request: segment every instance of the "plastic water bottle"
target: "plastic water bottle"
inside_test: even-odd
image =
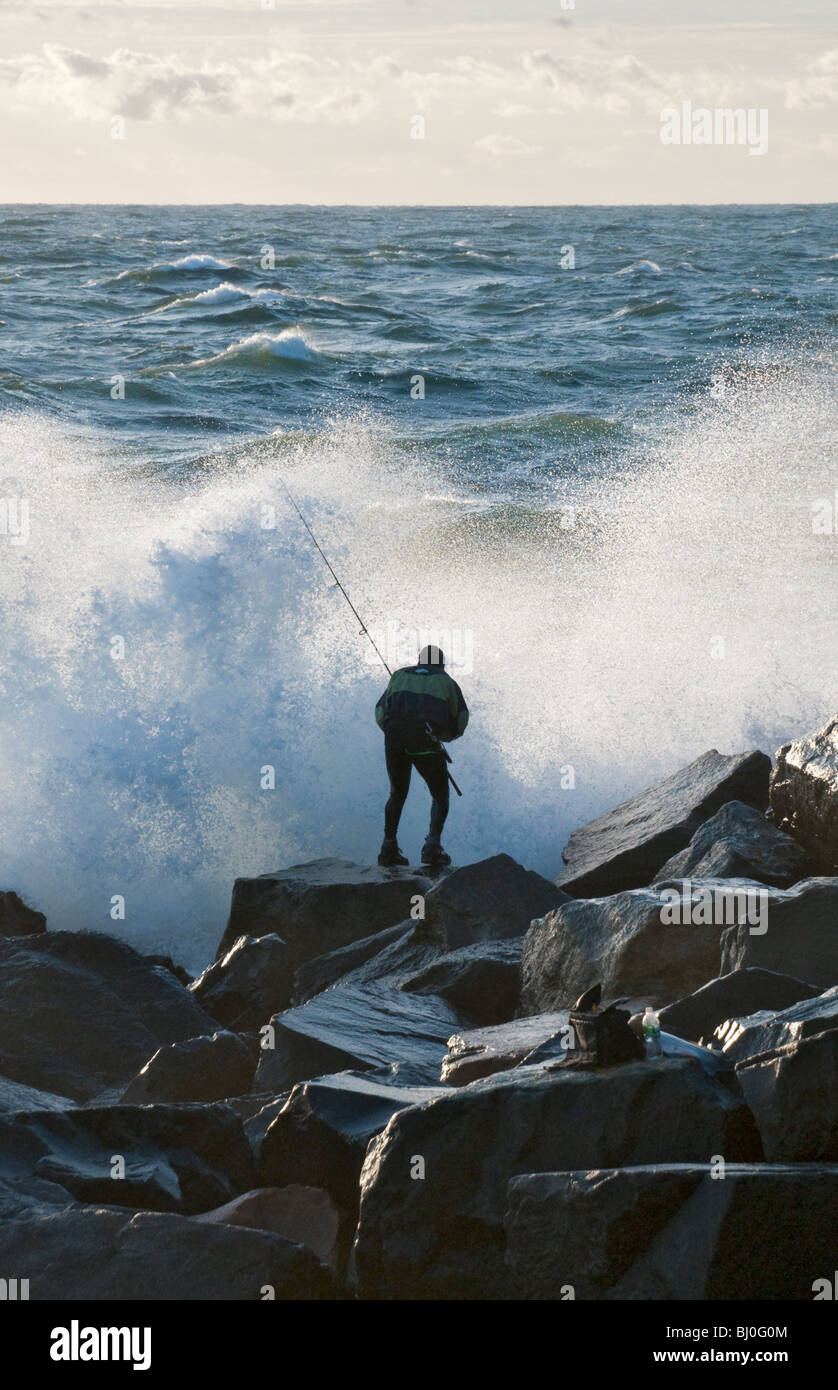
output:
[[[645,1052],[647,1060],[662,1056],[660,1020],[657,1013],[651,1006],[647,1006],[642,1020],[642,1024]]]

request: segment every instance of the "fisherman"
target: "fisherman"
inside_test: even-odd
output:
[[[441,834],[449,809],[447,756],[441,744],[460,737],[467,727],[469,712],[459,686],[444,670],[444,653],[437,646],[426,646],[421,651],[416,665],[396,670],[376,706],[374,717],[384,732],[386,765],[390,783],[390,796],[385,808],[385,834],[377,862],[383,866],[407,865],[409,861],[402,854],[397,843],[397,832],[414,764],[428,787],[432,798],[429,834],[422,849],[421,860],[424,865],[445,866],[452,861],[441,845]]]

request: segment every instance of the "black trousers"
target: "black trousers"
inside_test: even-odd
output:
[[[400,737],[389,732],[385,736],[385,749],[386,765],[390,783],[390,795],[385,808],[385,838],[396,839],[399,823],[409,788],[412,768],[415,767],[427,785],[432,797],[430,835],[440,837],[449,809],[449,787],[446,758],[439,752],[410,752]]]

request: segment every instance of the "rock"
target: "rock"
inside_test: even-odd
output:
[[[341,1213],[340,1260],[345,1261],[357,1219],[360,1175],[369,1140],[386,1126],[393,1114],[410,1106],[424,1103],[446,1093],[442,1087],[422,1084],[410,1067],[380,1069],[372,1073],[345,1072],[298,1085],[268,1130],[261,1148],[259,1172],[261,1182],[278,1186],[306,1181],[326,1190]]]
[[[46,919],[45,915],[28,907],[14,891],[0,891],[0,936],[25,936],[39,934],[46,931]]]
[[[79,1200],[190,1214],[220,1205],[253,1185],[254,1172],[251,1152],[238,1118],[223,1106],[104,1106],[59,1113],[46,1110],[0,1116],[0,1172],[9,1177],[35,1176],[60,1185]],[[116,1158],[124,1159],[124,1177],[114,1176]]]
[[[431,996],[408,995],[385,981],[364,985],[339,984],[297,1008],[275,1016],[272,1022],[275,1034],[275,1048],[261,1050],[253,1091],[280,1091],[297,1082],[338,1071],[385,1065],[397,1061],[423,1064],[437,1077],[449,1036],[461,1026],[462,1020],[446,1003]]]
[[[777,752],[770,785],[770,800],[776,824],[782,829],[788,829],[799,839],[813,861],[817,872],[826,875],[838,875],[838,719],[833,719],[820,730],[802,739],[783,745]]]
[[[377,953],[358,965],[340,980],[340,986],[363,985],[378,981],[400,986],[418,972],[440,959],[443,953],[440,947],[426,936],[423,922],[410,922],[402,924],[405,929],[397,939],[387,944]]]
[[[287,1007],[291,1000],[294,976],[286,943],[277,934],[269,933],[258,938],[243,935],[237,939],[227,953],[212,963],[190,987],[195,998],[204,1010],[225,1027],[235,1031],[257,1030],[276,1013]]]
[[[315,1254],[320,1262],[337,1272],[339,1215],[327,1192],[321,1188],[296,1184],[281,1188],[272,1187],[255,1189],[238,1197],[224,1206],[196,1217],[195,1221],[232,1225],[275,1232],[296,1244],[304,1246]]]
[[[577,897],[604,896],[650,884],[665,862],[686,847],[699,827],[727,802],[737,800],[761,810],[767,805],[770,759],[760,751],[726,756],[712,749],[659,784],[622,803],[608,813],[573,832],[562,855],[567,868],[556,881],[563,890]]]
[[[241,934],[257,937],[276,933],[288,946],[290,960],[295,966],[408,919],[414,896],[426,894],[432,879],[408,870],[363,867],[340,859],[323,859],[253,878],[238,878],[234,885],[229,919],[216,956],[223,957]]]
[[[399,1112],[370,1144],[361,1177],[361,1203],[354,1255],[361,1298],[465,1300],[515,1298],[515,1286],[504,1266],[503,1220],[509,1178],[524,1172],[682,1162],[706,1164],[718,1153],[730,1162],[759,1160],[761,1153],[752,1118],[743,1103],[722,1083],[708,1077],[693,1060],[660,1059],[653,1064],[641,1061],[601,1070],[523,1068],[481,1080],[428,1103]],[[425,1180],[410,1180],[420,1157]]]
[[[414,922],[405,920],[388,929],[378,932],[306,962],[298,968],[295,974],[292,1001],[294,1005],[303,1003],[342,979],[392,944],[403,941],[413,930]]]
[[[0,1113],[46,1109],[51,1110],[65,1110],[75,1108],[75,1102],[69,1098],[48,1092],[0,1077]]]
[[[777,1164],[726,1164],[723,1181],[713,1176],[706,1163],[649,1165],[592,1171],[543,1172],[511,1178],[505,1222],[509,1276],[517,1298],[527,1300],[562,1300],[572,1287],[576,1300],[811,1300],[815,1276],[834,1267],[834,1231],[823,1215],[838,1204],[838,1166],[787,1167]],[[768,1232],[771,1258],[765,1258]]]
[[[710,981],[694,993],[664,1008],[659,1015],[662,1029],[686,1039],[695,1040],[711,1037],[715,1029],[726,1020],[762,1009],[781,1010],[799,1001],[816,997],[819,992],[816,988],[794,978],[756,967],[733,971]]]
[[[424,934],[447,951],[480,942],[523,935],[532,919],[552,910],[565,901],[565,895],[548,880],[518,864],[507,854],[499,854],[485,860],[454,870],[434,886],[425,899]]]
[[[807,873],[806,853],[796,841],[770,823],[761,812],[739,801],[730,801],[696,831],[686,848],[668,860],[655,876],[656,881],[683,878],[746,878],[777,887],[786,887],[802,879]]]
[[[477,1079],[516,1067],[535,1050],[553,1038],[567,1027],[570,1013],[566,1010],[519,1019],[499,1025],[468,1030],[454,1034],[449,1040],[447,1053],[442,1064],[441,1079],[444,1084],[455,1086],[465,1085]]]
[[[770,1052],[747,1058],[736,1066],[736,1075],[759,1130],[767,1160],[775,1162],[801,1162],[838,1161],[838,1026],[828,1031],[805,1037]]]
[[[715,1030],[716,1045],[721,1046],[726,1056],[735,1062],[777,1049],[838,1027],[838,986],[822,994],[802,1000],[782,1010],[765,1009],[743,1017],[729,1018]]]
[[[739,880],[704,880],[636,889],[606,898],[572,900],[533,924],[523,940],[521,1010],[525,1015],[546,1012],[566,1006],[596,981],[601,981],[604,997],[628,996],[667,1001],[692,992],[719,973],[720,943],[726,907],[731,921],[735,906],[728,889],[759,891],[762,886]],[[707,925],[695,918],[705,915],[717,920]],[[706,914],[698,910],[705,898],[710,905]],[[683,919],[672,923],[671,916]]]
[[[209,1036],[193,1038],[159,1049],[126,1088],[121,1098],[124,1104],[147,1104],[157,1102],[210,1102],[244,1094],[250,1090],[255,1072],[258,1050],[233,1033],[222,1030]]]
[[[27,938],[0,937],[0,1073],[15,1081],[85,1101],[109,1086],[125,1085],[159,1047],[213,1031],[214,1021],[199,1007],[188,991],[167,971],[154,966],[125,943],[103,934],[51,932]]]
[[[823,990],[838,983],[838,878],[809,878],[786,890],[768,889],[767,931],[757,935],[744,925],[732,926],[722,934],[721,973],[756,966],[801,978]]]
[[[158,966],[169,971],[182,984],[187,987],[191,986],[193,978],[184,968],[176,964],[169,955],[161,954],[151,954],[144,957],[150,964]]]
[[[74,1205],[64,1209],[37,1205],[0,1224],[0,1265],[6,1269],[27,1271],[31,1300],[78,1301],[260,1301],[270,1295],[277,1300],[332,1299],[340,1297],[334,1277],[310,1251],[276,1234],[234,1225],[199,1221],[178,1215],[143,1211],[133,1215],[121,1209],[103,1209]]]
[[[522,943],[520,937],[478,943],[453,951],[408,978],[400,987],[408,993],[437,994],[478,1028],[509,1021],[514,1015],[520,996]]]

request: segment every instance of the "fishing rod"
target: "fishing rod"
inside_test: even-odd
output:
[[[336,586],[343,596],[360,625],[360,632],[367,637],[388,675],[392,677],[393,673],[347,592],[337,575],[327,556],[317,540],[309,523],[281,475],[276,474],[290,502],[305,528],[310,538],[333,578]],[[441,741],[432,731],[426,722],[426,731],[429,737],[443,755],[448,765],[452,762],[451,758]],[[447,775],[458,796],[462,797],[462,792],[448,769]]]

